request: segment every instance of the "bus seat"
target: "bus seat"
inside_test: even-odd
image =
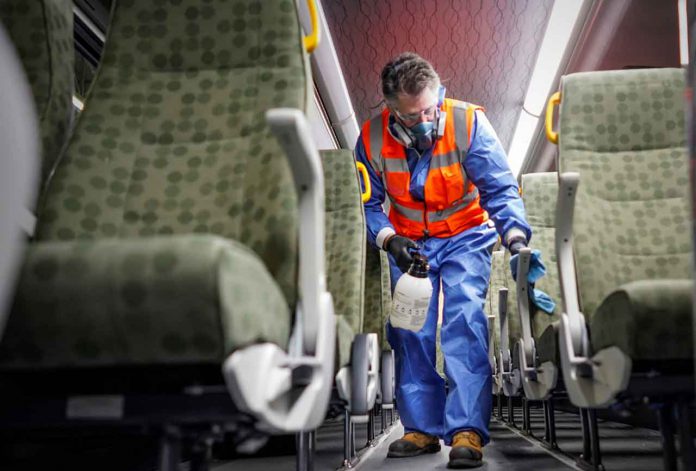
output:
[[[492,255],[490,281],[485,304],[487,314],[489,318],[489,357],[493,372],[493,392],[498,395],[501,390],[501,378],[499,374],[500,346],[500,304],[499,293],[502,288],[507,288],[506,284],[504,260],[504,252],[501,250],[495,250]]]
[[[321,150],[325,181],[326,213],[326,243],[328,290],[333,295],[337,325],[337,370],[336,381],[339,394],[348,404],[348,409],[354,421],[359,416],[364,416],[373,407],[378,394],[380,353],[379,342],[379,328],[367,320],[365,315],[366,231],[360,184],[353,154],[349,149]],[[358,391],[360,385],[364,385],[366,389]],[[361,382],[354,382],[359,375]]]
[[[380,372],[381,386],[377,400],[380,405],[383,421],[386,409],[393,409],[395,405],[395,363],[394,354],[387,339],[386,328],[391,308],[391,284],[388,257],[385,251],[378,249],[366,242],[365,283],[364,332],[376,333],[378,340],[378,348],[381,352],[380,361]]]
[[[365,308],[364,331],[377,333],[380,349],[384,351],[392,351],[387,338],[386,327],[391,309],[392,294],[391,289],[391,279],[388,256],[385,251],[377,249],[368,243],[366,247],[365,301]]]
[[[650,397],[655,389],[660,390],[662,381],[641,381],[639,373],[647,371],[682,379],[681,387],[669,382],[672,393],[692,389],[693,355],[691,328],[692,284],[692,250],[689,183],[683,95],[685,87],[684,71],[679,69],[646,69],[572,74],[563,78],[559,122],[559,168],[561,173],[558,215],[567,214],[574,201],[574,220],[563,219],[558,222],[560,247],[562,278],[573,281],[567,288],[578,290],[579,306],[573,302],[570,291],[563,291],[566,308],[560,327],[563,375],[571,400],[580,407],[602,407],[611,404],[619,392]],[[574,252],[575,273],[572,266],[571,248]],[[582,314],[590,328],[585,332]],[[571,364],[571,351],[578,360]],[[570,226],[575,240],[567,233]]]
[[[288,160],[300,161],[274,139],[264,113],[275,107],[306,110],[311,80],[294,2],[287,0],[229,2],[218,0],[202,3],[192,0],[168,3],[121,0],[115,3],[102,63],[66,151],[49,182],[40,209],[35,241],[29,248],[14,309],[1,347],[0,366],[3,370],[31,369],[38,376],[42,371],[94,367],[103,374],[111,368],[201,364],[214,366],[239,408],[253,415],[267,430],[308,431],[322,422],[330,393],[335,333],[330,296],[324,291],[323,244],[306,243],[324,230],[322,175],[307,183],[300,180],[311,172],[291,167]],[[297,198],[319,193],[316,204],[306,204],[301,225]],[[321,172],[318,153],[292,147],[292,151],[317,161],[309,166]],[[313,328],[318,332],[314,345],[306,341]],[[287,352],[292,329],[295,351]],[[317,317],[302,323],[313,312]]]
[[[521,337],[522,333],[518,310],[518,296],[515,287],[515,281],[513,280],[510,268],[510,252],[506,250],[501,253],[502,259],[502,264],[498,264],[499,276],[503,276],[505,281],[503,286],[507,287],[506,296],[506,314],[505,319],[500,318],[499,330],[500,334],[499,343],[502,355],[506,356],[506,351],[509,352],[509,360],[506,368],[500,370],[500,377],[504,395],[509,396],[517,396],[522,386],[520,381],[519,366],[519,360],[516,349],[514,347],[516,343]],[[506,328],[507,336],[503,333]]]
[[[535,347],[537,364],[525,366],[537,369],[537,379],[530,382],[523,372],[522,377],[526,396],[530,399],[543,399],[555,387],[559,368],[557,338],[553,333],[560,317],[560,290],[555,250],[555,208],[558,191],[558,174],[555,172],[522,174],[521,182],[522,196],[528,220],[533,232],[532,247],[541,251],[546,268],[546,274],[536,282],[535,287],[545,292],[557,302],[553,313],[547,313],[537,308],[531,303],[529,305],[531,326],[530,331]]]
[[[353,337],[363,331],[363,325],[366,230],[356,167],[352,150],[322,150],[320,154],[322,159],[325,183],[327,282],[328,288],[333,297],[337,324],[337,359],[339,367],[350,364],[350,354]]]
[[[386,337],[386,323],[388,319],[389,313],[386,309],[388,305],[388,301],[385,302],[384,297],[390,297],[390,292],[382,289],[382,269],[380,251],[370,244],[366,244],[366,259],[364,311],[365,315],[364,320],[364,330],[367,332],[374,332],[378,334],[380,350],[391,350]]]
[[[74,86],[74,55],[72,2],[68,0],[0,0],[0,20],[5,26],[19,54],[30,82],[39,118],[42,143],[42,182],[44,182],[59,157],[68,137],[73,115],[72,97]]]

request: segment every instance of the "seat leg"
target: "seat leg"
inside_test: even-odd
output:
[[[208,471],[210,466],[211,455],[213,438],[210,436],[201,436],[193,443],[190,465],[190,471]]]
[[[674,436],[673,411],[673,405],[668,402],[659,407],[657,411],[663,450],[663,463],[665,471],[677,471],[677,459]]]
[[[297,471],[313,471],[315,444],[315,431],[303,431],[296,434],[297,445],[297,452],[296,467]]]
[[[582,434],[582,439],[583,451],[580,456],[580,460],[590,463],[589,462],[591,454],[590,436],[589,429],[589,420],[586,413],[586,409],[580,409],[581,428]]]
[[[604,470],[604,467],[601,462],[601,454],[599,437],[598,424],[596,413],[596,410],[592,409],[588,409],[588,414],[590,422],[590,431],[592,454],[592,460],[593,468],[597,470]]]
[[[499,393],[497,395],[497,407],[498,411],[497,418],[502,421],[503,419],[503,402],[502,398],[503,394]]]
[[[507,399],[507,421],[509,425],[515,426],[513,398],[512,396],[508,396]]]
[[[544,424],[545,428],[543,441],[550,449],[557,449],[555,423],[555,415],[553,398],[549,398],[543,402],[544,412]]]
[[[380,434],[384,434],[386,430],[386,410],[385,408],[380,406]]]
[[[680,442],[680,451],[682,466],[684,470],[691,470],[696,469],[696,450],[694,446],[694,436],[691,421],[691,414],[689,401],[683,399],[678,401],[677,405],[678,419],[678,430]]]
[[[530,435],[532,434],[531,425],[530,410],[530,406],[529,401],[525,396],[522,400],[523,420],[523,433]]]
[[[367,438],[366,447],[370,447],[374,446],[375,438],[375,434],[374,430],[375,424],[375,409],[369,411],[367,429]]]
[[[580,414],[582,426],[583,438],[583,452],[578,460],[578,464],[581,468],[594,471],[604,471],[604,467],[601,462],[601,453],[599,443],[599,438],[596,411],[592,409],[580,409]]]
[[[350,414],[347,408],[344,417],[344,453],[343,468],[353,468],[354,444],[354,427],[350,418]]]
[[[159,452],[158,471],[178,471],[181,460],[181,447],[182,437],[180,427],[170,425],[165,427],[159,445]]]

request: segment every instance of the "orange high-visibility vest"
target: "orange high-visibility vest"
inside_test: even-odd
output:
[[[436,141],[424,188],[424,201],[416,201],[410,194],[410,175],[404,146],[392,136],[388,129],[389,112],[386,108],[381,114],[366,122],[362,128],[362,137],[368,160],[382,181],[389,199],[388,216],[398,234],[414,239],[426,237],[449,237],[481,224],[488,220],[488,214],[480,205],[478,189],[469,180],[462,166],[470,145],[475,111],[484,109],[482,107],[450,99],[445,99],[440,111],[447,113],[444,135]]]

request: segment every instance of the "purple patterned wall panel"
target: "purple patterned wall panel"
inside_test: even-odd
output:
[[[366,120],[380,109],[379,71],[390,58],[403,51],[414,51],[433,63],[448,90],[448,96],[483,105],[505,148],[509,147],[550,12],[554,0],[321,0],[359,122]]]

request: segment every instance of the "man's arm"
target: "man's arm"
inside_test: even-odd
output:
[[[362,162],[366,167],[368,172],[371,184],[371,197],[364,205],[366,220],[368,241],[382,250],[384,242],[387,238],[395,233],[394,228],[384,211],[382,205],[385,199],[385,191],[381,177],[369,161],[365,149],[361,135],[358,139],[355,150],[355,157],[358,162]]]
[[[481,204],[495,224],[497,231],[501,236],[506,248],[511,241],[523,238],[528,242],[531,237],[531,229],[527,221],[524,206],[519,193],[519,187],[508,165],[507,157],[497,136],[488,120],[481,111],[476,111],[471,145],[464,163],[464,169],[471,180],[479,190]]]

